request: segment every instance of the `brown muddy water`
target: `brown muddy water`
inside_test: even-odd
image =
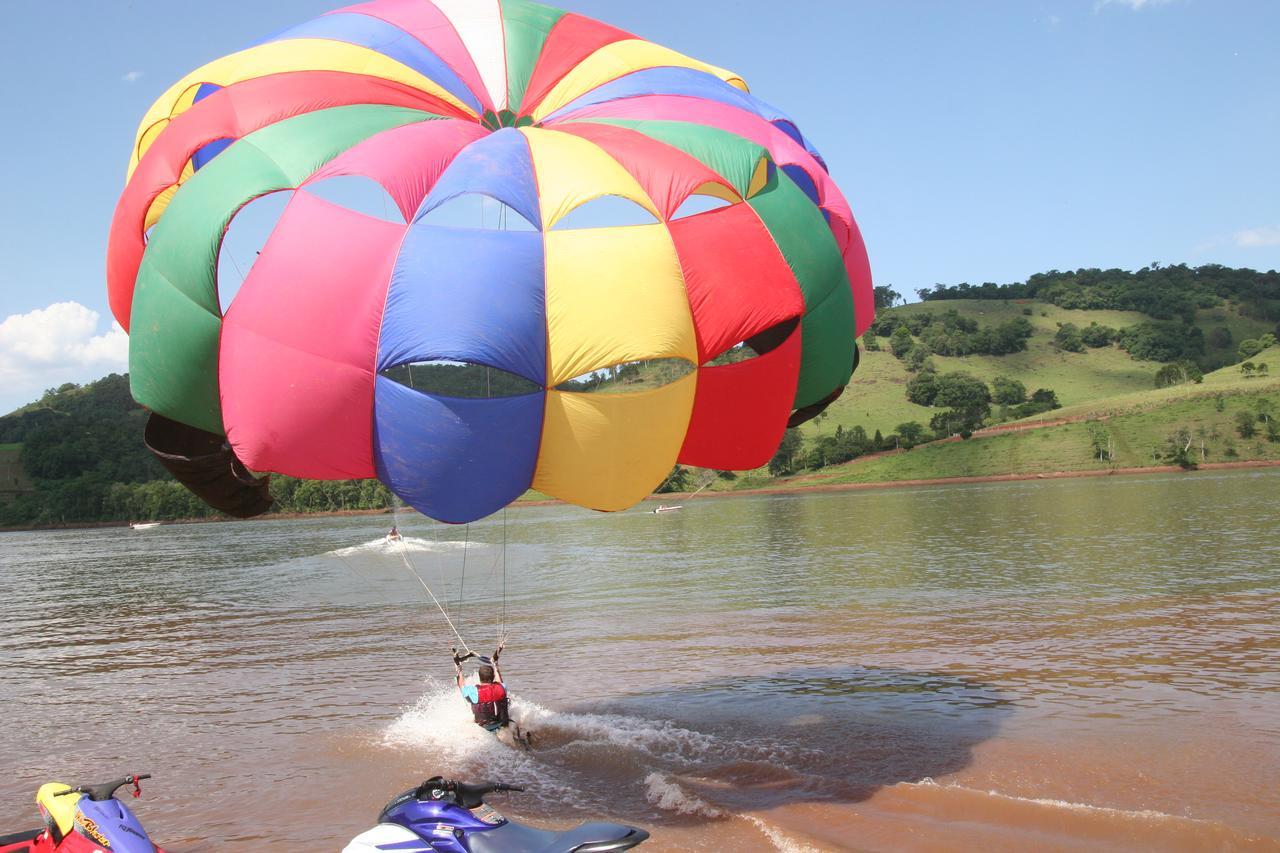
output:
[[[494,801],[502,811],[551,826],[600,817],[647,826],[654,835],[646,850],[1131,850],[1280,849],[1280,471],[1254,471],[698,501],[679,513],[599,515],[564,507],[525,508],[461,529],[399,514],[405,549],[382,540],[384,517],[0,535],[0,831],[37,825],[32,793],[47,779],[94,782],[137,770],[155,775],[134,808],[155,838],[174,850],[340,850],[394,794],[433,774],[527,784],[529,792]],[[495,643],[505,610],[511,638],[504,662],[517,716],[540,737],[533,753],[512,752],[475,727],[452,686],[445,622],[406,568],[406,559],[446,602],[466,641],[481,649]]]

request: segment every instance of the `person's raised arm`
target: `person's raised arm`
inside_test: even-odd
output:
[[[454,651],[453,661],[455,666],[456,676],[456,683],[459,690],[463,690],[465,686],[462,666],[455,648]]]
[[[495,681],[499,683],[503,683],[503,680],[499,664],[499,657],[505,645],[505,640],[503,640],[493,654],[492,659],[495,677]]]

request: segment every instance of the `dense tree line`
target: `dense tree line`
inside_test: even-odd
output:
[[[71,384],[47,391],[41,400],[0,419],[0,444],[21,443],[20,460],[35,490],[0,506],[0,525],[13,526],[100,521],[159,520],[214,517],[218,514],[169,477],[142,443],[147,412],[132,400],[126,376],[113,375],[83,386]],[[379,481],[318,482],[275,476],[271,485],[275,512],[307,512],[387,508],[393,499],[390,493]]]
[[[1069,309],[1138,311],[1158,320],[1181,320],[1192,323],[1196,309],[1216,307],[1227,301],[1235,303],[1246,316],[1269,321],[1280,321],[1280,272],[1230,268],[1215,264],[1192,268],[1184,264],[1165,267],[1154,264],[1135,272],[1113,269],[1082,269],[1072,272],[1052,271],[1031,276],[1026,282],[1006,284],[985,283],[980,285],[966,283],[950,286],[940,284],[917,292],[922,301],[966,299],[1041,300]]]
[[[913,371],[919,370],[927,356],[1006,355],[1026,350],[1035,329],[1025,317],[1016,317],[993,326],[981,326],[952,308],[941,312],[883,312],[865,336],[864,343],[869,351],[880,351],[879,336],[889,337],[889,349]],[[1199,327],[1178,321],[1147,321],[1119,330],[1093,322],[1084,329],[1072,323],[1060,323],[1052,343],[1060,351],[1079,353],[1116,344],[1136,359],[1164,363],[1191,361],[1201,362],[1206,352],[1206,337]],[[1240,343],[1240,358],[1244,359],[1275,343],[1275,336],[1269,334]]]
[[[1002,355],[1025,351],[1034,330],[1031,323],[1024,317],[1017,317],[993,326],[982,326],[974,320],[962,316],[954,308],[937,313],[925,312],[906,313],[885,311],[870,329],[869,335],[888,337],[894,354],[904,360],[916,344],[912,339],[916,337],[929,353],[943,356]]]
[[[915,421],[899,425],[897,432],[886,437],[878,430],[870,437],[862,426],[855,426],[849,429],[839,425],[834,433],[814,436],[806,440],[799,429],[788,429],[778,450],[767,467],[773,476],[788,476],[806,470],[817,470],[827,466],[843,464],[868,454],[903,448],[910,448],[932,438],[923,426]]]

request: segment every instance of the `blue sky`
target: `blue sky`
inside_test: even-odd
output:
[[[1217,263],[1266,269],[1280,267],[1280,51],[1280,4],[1269,0],[940,0],[915,2],[880,0],[564,0],[560,4],[742,74],[756,93],[790,113],[824,153],[864,232],[877,282],[907,292],[939,282],[1018,281],[1038,271],[1086,266],[1138,268],[1151,263]],[[0,413],[36,398],[44,388],[124,369],[122,336],[110,326],[103,273],[106,235],[137,121],[155,97],[188,70],[340,4],[306,0],[225,0],[215,6],[166,0],[117,2],[10,4],[0,42],[0,105],[8,132],[0,136],[4,194],[0,204]]]

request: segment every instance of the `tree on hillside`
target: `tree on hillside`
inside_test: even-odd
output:
[[[988,353],[994,355],[1003,355],[1026,351],[1028,341],[1034,333],[1034,328],[1029,320],[1024,317],[1019,316],[1000,324],[993,329]]]
[[[803,439],[798,429],[790,428],[785,432],[778,450],[768,466],[771,475],[775,477],[789,475],[795,473],[803,445]]]
[[[1212,329],[1207,337],[1207,342],[1210,347],[1217,349],[1225,349],[1231,345],[1233,341],[1230,331],[1225,327],[1216,327]]]
[[[1117,330],[1101,325],[1096,322],[1091,322],[1089,326],[1080,331],[1081,339],[1085,345],[1091,348],[1100,348],[1110,346],[1117,338],[1119,334]]]
[[[1254,402],[1254,410],[1257,416],[1257,419],[1265,424],[1270,424],[1274,418],[1276,407],[1274,401],[1266,397],[1258,397]]]
[[[924,437],[925,429],[922,425],[914,421],[910,421],[897,425],[896,431],[901,441],[903,447],[910,448],[919,444]]]
[[[1193,436],[1190,429],[1182,427],[1167,438],[1163,458],[1167,461],[1178,465],[1184,469],[1190,470],[1195,469],[1197,465],[1190,452],[1193,441]]]
[[[982,422],[990,414],[991,392],[985,382],[964,372],[954,372],[937,377],[934,406],[944,407],[951,410],[934,416],[930,423],[935,432],[940,434],[957,433],[966,436],[981,426]]]
[[[1090,421],[1088,426],[1094,455],[1101,461],[1114,461],[1114,447],[1112,437],[1109,430],[1099,421]]]
[[[922,341],[912,347],[905,360],[905,367],[910,372],[916,372],[935,369],[931,358],[932,352],[928,344]]]
[[[905,326],[896,327],[890,336],[890,346],[893,353],[897,358],[901,360],[905,359],[915,345],[909,328]]]
[[[892,286],[879,286],[874,288],[874,305],[877,310],[889,308],[893,306],[903,299],[901,294],[892,289]]]
[[[998,404],[1005,405],[1016,405],[1025,402],[1027,398],[1027,391],[1025,385],[1021,382],[1008,376],[997,376],[992,383],[993,401]]]
[[[1182,360],[1196,360],[1204,354],[1204,339],[1202,331],[1198,327],[1178,322],[1144,322],[1120,331],[1119,344],[1135,359],[1162,362],[1172,362]]]
[[[1041,388],[1032,393],[1030,402],[1036,405],[1046,407],[1045,411],[1062,408],[1054,390]]]
[[[1267,349],[1277,345],[1277,339],[1275,335],[1268,333],[1257,339],[1248,339],[1241,342],[1238,351],[1238,356],[1241,361],[1247,360]]]
[[[917,405],[930,407],[934,405],[934,400],[937,394],[937,372],[930,370],[923,370],[907,382],[906,395],[909,402]]]
[[[1086,350],[1081,331],[1074,323],[1064,323],[1059,326],[1053,342],[1059,350],[1078,353]]]
[[[1156,373],[1154,383],[1156,388],[1164,388],[1188,382],[1202,383],[1204,378],[1203,372],[1194,362],[1186,361],[1182,361],[1171,364],[1165,365]]]
[[[1127,310],[1142,312],[1157,320],[1194,321],[1197,309],[1218,307],[1228,300],[1236,304],[1242,314],[1265,320],[1280,320],[1280,273],[1228,268],[1214,264],[1193,268],[1179,264],[1165,267],[1150,266],[1134,272],[1115,269],[1082,269],[1064,272],[1056,270],[1031,276],[1025,283],[937,286],[917,292],[923,301],[966,299],[1042,300],[1065,308]]]
[[[1253,412],[1245,411],[1241,411],[1236,414],[1235,420],[1238,434],[1241,438],[1248,439],[1253,437],[1257,434],[1256,425],[1256,418]]]

